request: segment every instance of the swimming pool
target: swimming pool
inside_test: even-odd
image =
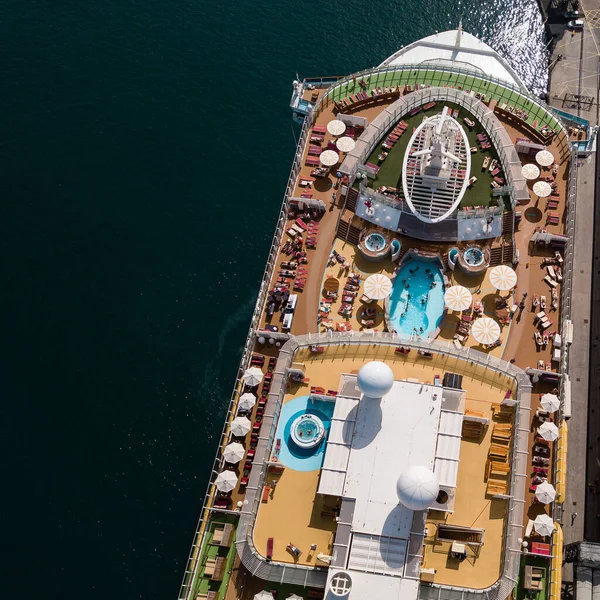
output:
[[[334,402],[316,401],[311,401],[309,396],[302,396],[289,401],[282,408],[276,432],[275,439],[281,440],[280,447],[277,458],[284,466],[293,470],[306,472],[320,469],[323,463],[327,436],[329,430],[334,409]],[[297,436],[299,431],[298,426],[310,428],[309,420],[323,427],[324,432],[315,446],[309,447],[295,442],[292,435],[293,430]],[[301,418],[306,414],[312,415],[318,419]],[[313,430],[311,427],[311,438]],[[303,421],[307,422],[305,426]]]
[[[420,337],[426,337],[439,326],[444,310],[444,298],[443,281],[441,271],[435,263],[418,258],[414,258],[404,263],[394,282],[393,289],[389,299],[389,309],[391,325],[398,334],[409,336],[414,333]]]

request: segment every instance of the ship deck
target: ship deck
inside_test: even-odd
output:
[[[460,566],[448,558],[448,546],[435,542],[435,530],[440,521],[431,512],[424,547],[423,568],[436,570],[433,582],[462,587],[467,580],[472,589],[482,589],[497,581],[501,566],[505,502],[486,495],[486,464],[494,419],[484,437],[477,443],[466,440],[461,441],[461,460],[454,512],[447,517],[447,523],[485,529],[486,541],[477,554],[471,553]],[[274,538],[273,560],[284,563],[325,566],[317,561],[317,553],[330,554],[337,526],[332,514],[336,508],[331,501],[317,494],[319,470],[303,472],[287,469],[279,476],[268,475],[269,494],[260,504],[253,536],[256,550],[264,556],[269,538]],[[546,273],[541,261],[552,254],[528,243],[531,235],[540,227],[551,233],[564,234],[569,167],[565,141],[559,134],[548,146],[559,166],[556,181],[560,198],[558,224],[546,223],[545,199],[538,199],[529,185],[530,201],[516,208],[522,212],[522,218],[514,233],[515,248],[520,253],[520,264],[515,268],[519,280],[513,302],[528,294],[525,310],[502,329],[500,347],[485,349],[469,336],[464,345],[513,361],[521,368],[535,367],[541,362],[548,369],[557,370],[558,365],[551,361],[552,344],[539,348],[534,341],[536,307],[531,302],[534,295],[546,295],[550,307],[550,289],[543,279]],[[374,344],[366,348],[353,346],[329,348],[321,356],[305,353],[296,358],[306,365],[306,376],[312,384],[336,390],[341,372],[356,372],[368,360],[383,360],[391,366],[397,378],[416,378],[422,381],[433,381],[433,376],[448,371],[463,374],[467,408],[492,418],[491,406],[504,398],[510,378],[439,354],[429,361],[420,360],[415,353],[399,356],[389,348]],[[391,275],[397,266],[390,261],[370,262],[364,259],[354,244],[336,236],[339,220],[344,219],[357,224],[357,217],[346,209],[339,190],[334,189],[334,175],[314,181],[312,200],[321,200],[328,208],[318,223],[317,248],[307,250],[306,283],[299,295],[291,333],[297,335],[320,332],[319,308],[325,279],[331,276],[338,278],[342,287],[350,271],[365,276],[379,272]],[[249,599],[260,589],[273,589],[275,595],[301,592],[302,588],[262,582],[248,573],[236,557],[226,595],[220,595],[219,600]],[[478,277],[447,271],[451,282],[466,286],[488,308],[497,294],[486,274]],[[448,246],[414,240],[399,233],[394,235],[405,249],[446,252]],[[500,112],[498,116],[513,142],[528,135],[527,127]],[[443,317],[438,339],[452,342],[458,317],[450,313]],[[523,526],[539,512],[549,512],[549,508],[533,501],[533,494],[527,493]],[[331,308],[333,324],[347,322],[354,331],[362,329],[356,312],[349,318],[339,317],[337,301]],[[352,114],[371,120],[392,101],[354,110]],[[337,116],[331,104],[320,112],[314,125],[324,126]],[[491,87],[485,91],[499,102],[518,102],[510,93]],[[297,385],[289,389],[285,397],[285,403],[309,393],[307,386]],[[328,264],[333,249],[349,260],[350,269]],[[289,238],[284,234],[271,285],[275,282],[281,263],[291,259],[281,251]],[[270,325],[281,326],[279,312],[270,319],[263,310],[260,328]],[[549,315],[554,324],[549,331],[560,331],[561,305]],[[257,344],[255,352],[269,356],[277,356],[277,347]],[[385,325],[382,303],[378,303],[375,330],[382,331]],[[310,177],[312,168],[304,165],[308,150],[307,142],[298,179]],[[244,499],[244,489],[237,487],[231,495],[233,507]],[[541,382],[534,385],[534,395],[552,391],[552,386]],[[295,561],[285,547],[291,542],[303,551]],[[531,416],[529,448],[533,447],[537,423]],[[303,188],[297,186],[292,196],[300,197]],[[537,406],[537,397],[532,402],[532,414]],[[528,127],[535,121],[535,115],[528,119]],[[327,133],[323,145],[333,138]],[[249,418],[256,418],[256,408]],[[291,216],[288,226],[296,219]]]

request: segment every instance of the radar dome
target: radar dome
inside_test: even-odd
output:
[[[358,373],[358,387],[363,394],[369,397],[380,398],[387,394],[392,388],[394,381],[394,376],[390,367],[384,363],[379,361],[371,361],[362,367]]]
[[[397,492],[400,503],[406,507],[414,511],[425,510],[435,502],[439,492],[439,484],[436,476],[430,469],[420,466],[413,466],[402,473],[398,479],[397,484]]]

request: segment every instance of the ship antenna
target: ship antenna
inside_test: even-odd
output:
[[[456,40],[455,47],[458,48],[460,47],[460,41],[463,29],[462,26],[462,14],[461,14],[459,19],[459,23],[458,27]]]

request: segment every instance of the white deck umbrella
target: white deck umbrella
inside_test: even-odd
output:
[[[215,485],[220,492],[230,492],[234,489],[238,482],[238,479],[236,475],[233,471],[226,471],[219,473],[215,481]]]
[[[551,536],[555,529],[553,520],[550,516],[544,513],[537,516],[534,521],[533,525],[536,532],[542,536]]]
[[[246,435],[250,431],[251,427],[251,422],[245,417],[241,416],[234,419],[231,424],[231,432],[233,436],[238,437],[242,437]]]
[[[340,151],[345,153],[350,152],[355,148],[356,142],[350,137],[340,137],[336,142],[336,146]]]
[[[287,597],[287,600],[304,600],[303,597],[301,597],[295,594],[292,594]]]
[[[535,496],[538,501],[544,504],[548,504],[554,501],[556,496],[556,490],[551,484],[545,481],[538,485],[535,492]]]
[[[528,180],[532,180],[537,179],[540,175],[540,170],[538,166],[532,163],[522,166],[522,173],[523,177]]]
[[[338,153],[332,150],[326,150],[320,154],[320,162],[325,166],[333,166],[339,162],[339,157]]]
[[[541,398],[541,404],[544,409],[549,412],[554,412],[558,410],[560,406],[560,401],[558,397],[554,394],[546,393]]]
[[[271,592],[265,591],[264,590],[260,592],[256,594],[255,593],[253,600],[273,600],[273,595]]]
[[[489,277],[491,285],[497,289],[503,291],[511,290],[517,283],[517,276],[514,270],[506,265],[498,265],[490,270]]]
[[[262,381],[264,376],[262,370],[257,367],[249,367],[244,373],[242,378],[245,384],[252,387],[258,386]]]
[[[346,128],[345,123],[336,119],[331,121],[327,125],[327,131],[332,135],[337,136],[341,135],[345,132]]]
[[[247,411],[251,410],[255,406],[256,402],[256,398],[252,393],[246,392],[240,396],[238,404],[238,410]]]
[[[445,303],[448,309],[455,311],[462,311],[468,309],[472,302],[472,294],[465,286],[456,285],[447,289],[444,296]]]
[[[540,150],[536,155],[536,161],[539,165],[544,166],[549,166],[553,164],[555,160],[553,155],[550,151],[546,150]]]
[[[537,196],[541,198],[548,197],[552,193],[552,189],[550,184],[545,181],[537,181],[533,187],[533,191]]]
[[[240,462],[243,458],[245,454],[245,449],[243,445],[237,442],[229,443],[224,449],[223,456],[227,463],[236,464]]]
[[[390,295],[393,287],[390,278],[384,275],[379,273],[367,278],[364,283],[364,291],[365,295],[374,300],[381,300]]]
[[[484,317],[474,321],[471,332],[475,340],[482,344],[492,344],[497,341],[500,336],[500,326],[496,321],[490,318]]]
[[[556,425],[549,421],[545,421],[538,429],[538,434],[544,439],[548,441],[555,441],[559,436],[559,431]]]

